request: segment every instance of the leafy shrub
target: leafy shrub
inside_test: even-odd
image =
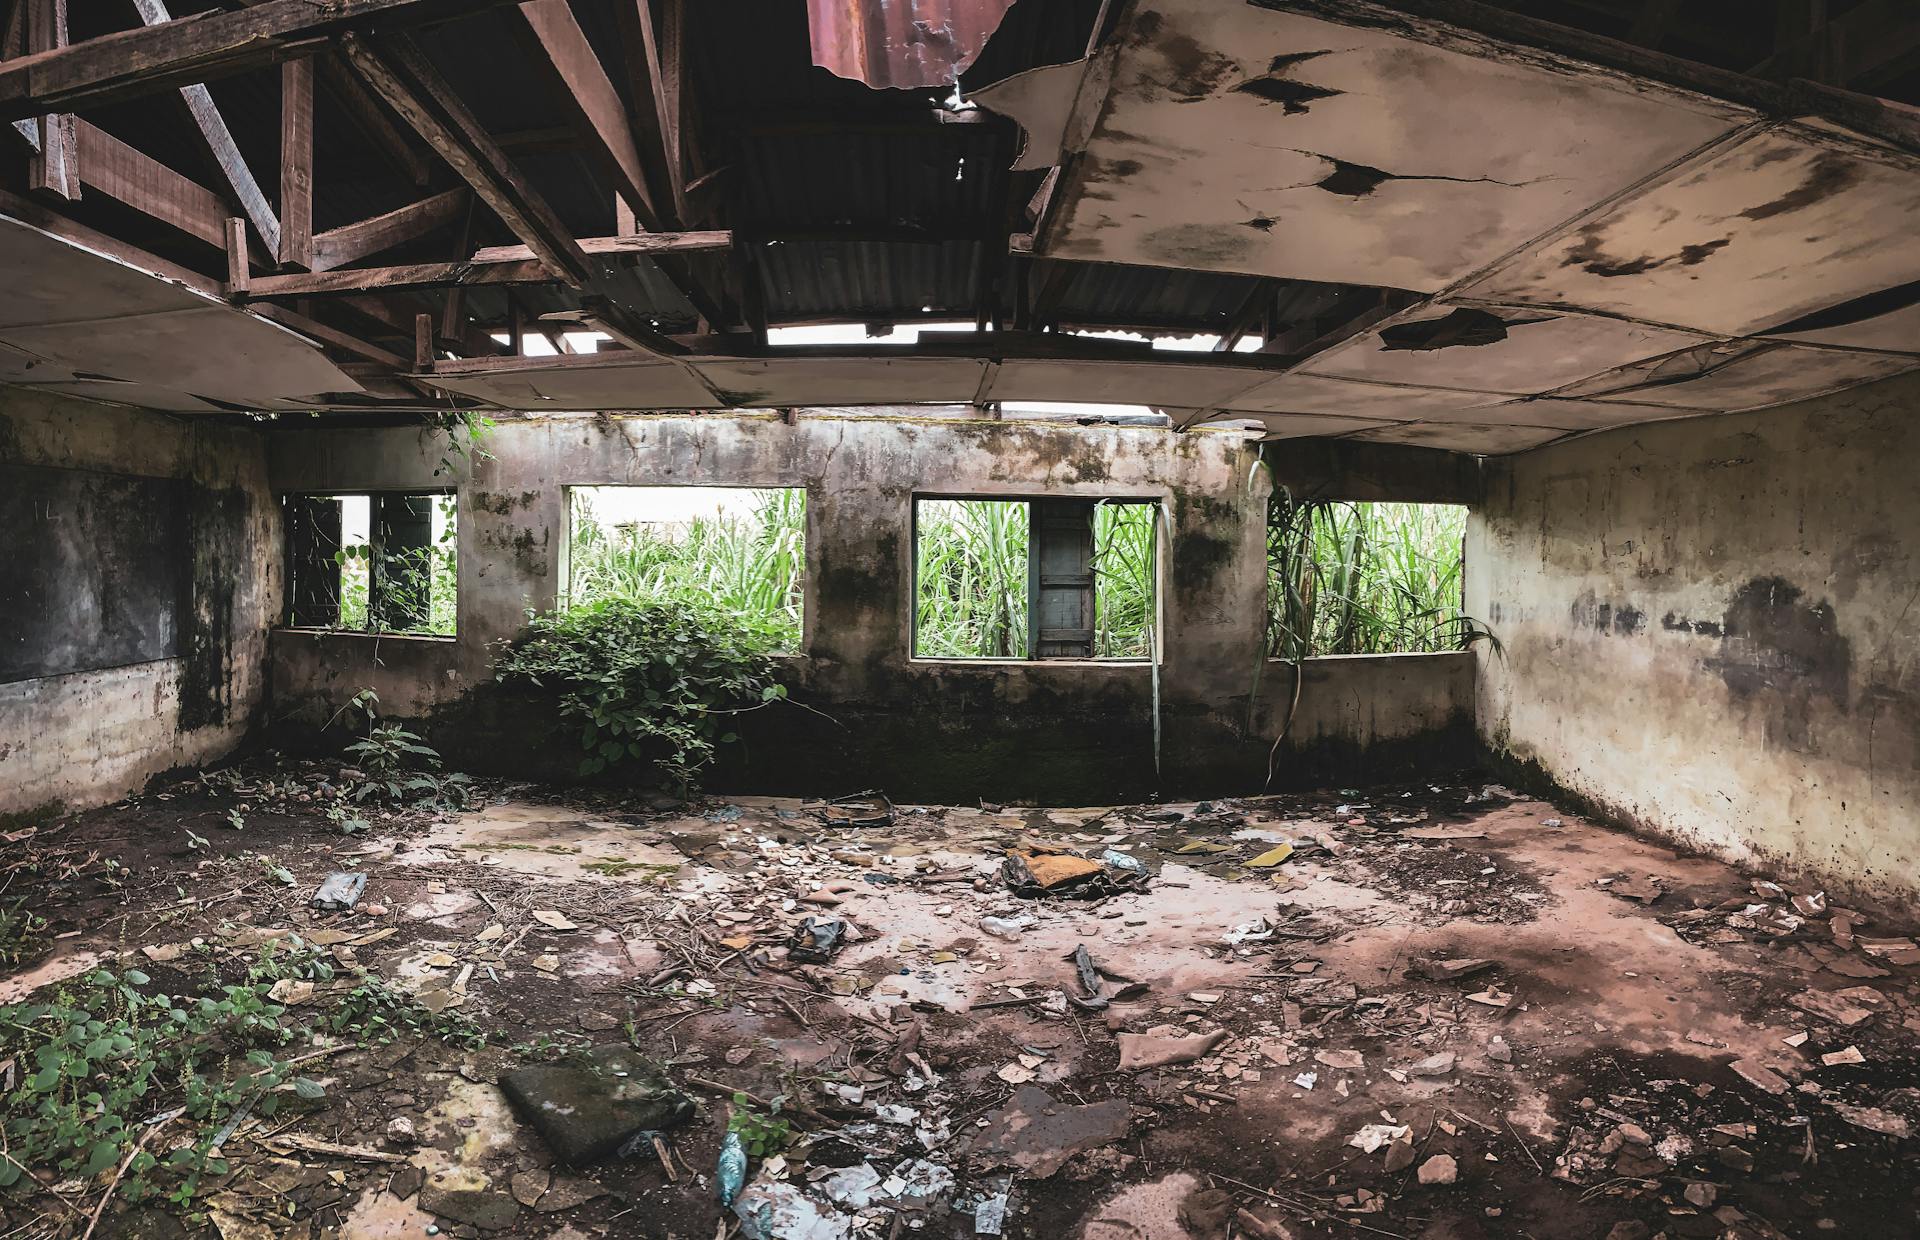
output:
[[[351,705],[366,714],[367,736],[345,747],[364,778],[352,782],[348,795],[358,803],[374,797],[395,805],[410,802],[423,808],[466,809],[472,800],[471,780],[462,773],[438,773],[443,761],[437,750],[425,744],[421,736],[395,723],[379,723],[377,694],[369,688],[355,695]],[[354,833],[335,817],[335,824],[345,835]]]
[[[612,597],[568,611],[540,615],[531,623],[529,637],[495,664],[502,681],[528,683],[555,691],[561,726],[577,728],[585,755],[579,771],[589,775],[629,762],[652,763],[658,772],[685,790],[715,757],[718,746],[737,739],[725,724],[730,716],[785,697],[784,687],[773,681],[774,664],[751,628],[735,615],[688,600]]]

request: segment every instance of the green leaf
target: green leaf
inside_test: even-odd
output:
[[[124,980],[136,986],[146,985],[152,979],[145,973],[137,969],[128,969],[124,974]]]
[[[296,1094],[302,1099],[315,1100],[325,1097],[327,1091],[322,1084],[308,1077],[300,1076],[295,1079],[294,1084]]]

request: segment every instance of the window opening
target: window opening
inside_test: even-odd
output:
[[[288,495],[283,500],[288,542],[289,584],[288,623],[295,627],[446,636],[455,634],[457,603],[457,521],[455,496],[439,492]]]
[[[1299,500],[1277,489],[1270,504],[1268,528],[1268,655],[1291,660],[1320,655],[1404,653],[1460,650],[1486,632],[1463,611],[1465,507],[1456,505]]]
[[[1152,654],[1156,572],[1154,508],[1150,502],[1083,498],[1019,500],[922,498],[915,507],[915,655],[925,658],[1147,659]]]
[[[660,487],[571,487],[567,607],[580,607],[610,598],[675,599],[716,606],[736,617],[758,649],[768,652],[798,652],[803,642],[806,492],[800,488]]]

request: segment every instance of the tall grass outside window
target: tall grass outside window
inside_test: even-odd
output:
[[[567,607],[577,607],[611,598],[683,601],[716,608],[736,618],[759,650],[772,653],[796,653],[802,646],[805,551],[805,491],[795,488],[643,487],[572,487]]]
[[[1289,660],[1324,655],[1458,651],[1486,635],[1483,627],[1463,612],[1465,507],[1453,505],[1296,500],[1278,489],[1273,497],[1268,526],[1268,655]]]
[[[1027,500],[918,499],[915,514],[915,655],[924,658],[984,658],[1023,659],[1031,657],[1029,561],[1030,515]],[[1148,659],[1152,652],[1156,571],[1154,506],[1145,502],[1101,502],[1093,510],[1094,634],[1092,656],[1097,659]]]

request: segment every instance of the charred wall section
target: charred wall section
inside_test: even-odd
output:
[[[214,760],[236,747],[256,721],[265,690],[265,629],[278,585],[270,555],[278,523],[266,489],[265,440],[257,433],[0,387],[0,672],[0,814],[57,802],[75,806],[117,800],[165,770]]]
[[[791,425],[775,417],[560,417],[506,421],[459,487],[459,636],[452,641],[279,631],[272,634],[274,713],[284,739],[324,722],[361,687],[375,687],[389,712],[430,719],[434,741],[470,769],[570,778],[579,762],[573,739],[531,733],[525,709],[490,684],[492,654],[557,597],[564,568],[568,486],[711,485],[806,488],[805,652],[785,665],[793,694],[833,719],[789,707],[752,713],[741,723],[745,740],[711,782],[733,791],[838,793],[880,786],[896,796],[946,800],[1025,799],[1097,803],[1158,792],[1206,795],[1257,787],[1292,688],[1285,665],[1264,667],[1255,696],[1264,584],[1264,489],[1248,487],[1253,447],[1232,434],[837,416],[803,411]],[[986,497],[1121,496],[1158,501],[1169,522],[1170,561],[1162,567],[1161,776],[1154,776],[1154,673],[1148,664],[944,661],[911,658],[914,495],[927,493]],[[1306,784],[1430,773],[1472,761],[1470,655],[1314,661],[1279,769],[1279,783]],[[278,432],[271,448],[273,486],[283,491],[366,490],[447,484],[432,474],[445,453],[432,432]]]
[[[1609,432],[1489,464],[1485,507],[1470,520],[1468,611],[1486,617],[1505,644],[1505,658],[1482,654],[1478,714],[1484,738],[1522,771],[1562,786],[1616,819],[1730,858],[1820,882],[1844,899],[1911,909],[1920,905],[1920,495],[1920,379],[1908,377],[1764,413],[1679,421]]]

